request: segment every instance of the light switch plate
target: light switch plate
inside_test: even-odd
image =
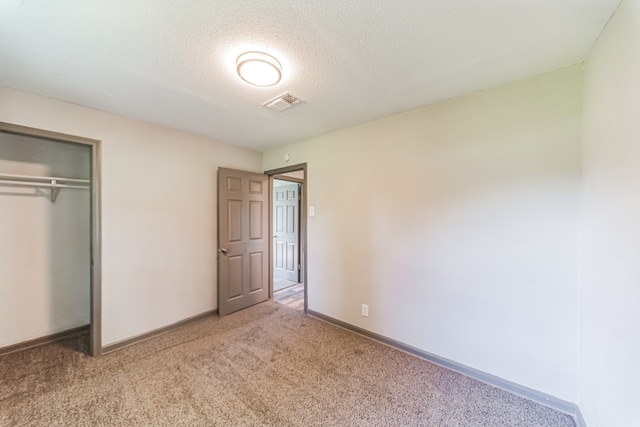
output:
[[[309,216],[315,216],[315,208],[314,206],[310,206],[309,209]]]

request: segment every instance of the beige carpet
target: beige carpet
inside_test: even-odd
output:
[[[0,426],[309,426],[575,426],[571,417],[312,318],[287,307],[268,302],[221,319],[212,317],[99,358],[91,358],[76,350],[87,337],[79,337],[0,357]]]

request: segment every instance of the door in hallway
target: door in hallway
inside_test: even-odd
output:
[[[289,280],[295,282],[299,282],[299,196],[299,188],[300,184],[277,180],[274,182],[273,197],[273,229],[274,233],[273,237],[274,271],[274,277]]]

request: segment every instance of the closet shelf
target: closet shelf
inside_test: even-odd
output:
[[[5,174],[0,174],[0,184],[16,186],[42,187],[51,188],[51,202],[55,202],[61,188],[82,189],[90,190],[90,180],[55,177],[29,176],[25,175]]]

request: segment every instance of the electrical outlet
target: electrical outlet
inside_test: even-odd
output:
[[[361,309],[361,315],[364,317],[368,317],[369,315],[369,306],[365,304],[362,304]]]

